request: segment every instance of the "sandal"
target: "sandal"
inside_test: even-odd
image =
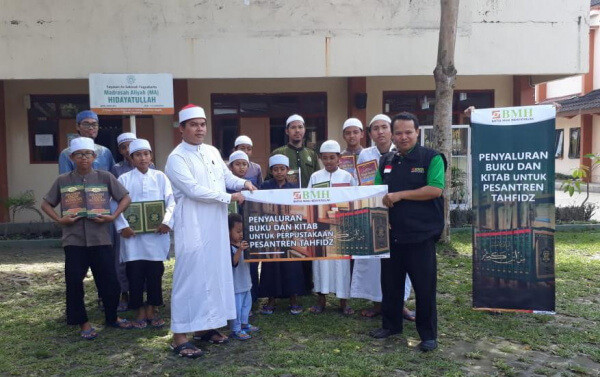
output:
[[[356,312],[349,306],[345,306],[344,308],[340,308],[341,313],[344,315],[349,316],[354,314]]]
[[[132,322],[129,321],[125,319],[118,319],[118,320],[114,322],[109,324],[109,326],[119,329],[124,329],[126,330],[131,329],[134,327]]]
[[[302,313],[303,311],[303,307],[300,305],[290,305],[289,308],[290,313],[293,315],[297,315]]]
[[[323,312],[324,310],[324,306],[319,305],[315,305],[310,307],[309,311],[314,314],[319,314]]]
[[[408,321],[413,322],[417,321],[416,320],[415,312],[414,311],[410,311],[408,308],[404,307],[403,310],[403,318]]]
[[[170,347],[176,355],[187,358],[194,359],[204,355],[204,352],[189,342],[186,342],[176,346],[171,343]],[[191,350],[194,352],[183,352],[186,350]]]
[[[276,308],[274,307],[276,306],[263,305],[260,311],[261,314],[265,315],[269,315],[273,314]]]
[[[245,324],[247,325],[242,325],[241,328],[244,332],[257,332],[260,330],[259,327],[249,324]]]
[[[133,328],[138,329],[142,329],[146,328],[148,324],[146,320],[144,319],[139,320],[131,321],[132,327]]]
[[[201,335],[195,335],[194,334],[193,339],[197,341],[206,341],[212,344],[222,344],[227,342],[228,338],[216,330],[210,330],[205,333]],[[217,336],[221,338],[220,339],[216,339],[213,337]]]
[[[368,318],[373,318],[381,314],[381,312],[380,311],[376,311],[372,309],[365,309],[361,311],[361,315]]]
[[[81,330],[80,332],[80,336],[85,339],[87,340],[91,340],[95,339],[98,335],[98,334],[94,328],[92,327],[88,330]]]
[[[236,332],[232,332],[229,336],[233,339],[244,341],[244,340],[248,340],[252,338],[252,336],[248,334],[244,331],[240,331]]]
[[[165,325],[165,321],[160,317],[153,317],[155,318],[147,319],[147,323],[152,327],[157,329],[161,328]]]

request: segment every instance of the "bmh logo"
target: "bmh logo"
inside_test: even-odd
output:
[[[301,191],[293,191],[293,202],[330,202],[330,193],[328,189],[308,189]]]
[[[521,121],[526,121],[533,120],[533,107],[517,108],[500,110],[496,110],[492,111],[492,122],[501,122],[506,121],[510,122]]]

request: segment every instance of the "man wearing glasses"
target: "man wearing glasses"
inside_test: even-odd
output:
[[[98,136],[99,124],[98,115],[90,110],[85,110],[77,114],[76,119],[77,126],[76,127],[77,131],[80,136],[94,139]],[[115,165],[115,161],[111,152],[108,148],[94,143],[96,158],[93,163],[93,169],[109,171]],[[74,170],[75,166],[69,157],[69,145],[61,153],[59,157],[59,174],[67,173]]]

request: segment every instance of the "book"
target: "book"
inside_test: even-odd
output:
[[[145,232],[155,232],[159,227],[162,223],[164,217],[165,211],[165,204],[163,200],[157,201],[151,201],[143,202],[143,216],[144,228]]]
[[[237,201],[233,200],[228,204],[228,214],[237,213],[239,213],[238,205]]]
[[[325,182],[320,182],[312,185],[312,188],[329,188],[330,186],[330,181],[323,181]]]
[[[135,233],[139,233],[143,232],[143,206],[141,202],[132,202],[129,206],[123,213],[123,215],[129,224],[129,226]]]
[[[85,198],[84,185],[72,185],[64,186],[60,187],[61,201],[61,212],[62,216],[71,215],[82,216],[86,217],[87,213]]]
[[[110,206],[110,202],[111,196],[108,190],[107,185],[103,184],[98,184],[94,185],[89,185],[84,187],[85,193],[85,197],[87,212],[87,217],[91,218],[95,217],[99,215],[110,215],[111,211]]]
[[[299,170],[297,169],[293,169],[295,170],[290,169],[287,174],[287,181],[291,183],[299,183]]]
[[[333,187],[349,187],[350,185],[350,183],[334,183],[330,186]]]
[[[129,206],[123,213],[123,215],[128,222],[131,229],[136,233],[154,233],[163,222],[165,211],[165,204],[163,200],[159,200],[157,201],[132,202]]]
[[[378,169],[377,160],[371,160],[366,162],[356,165],[357,177],[358,177],[359,185],[363,186],[364,185],[375,185],[375,178],[377,174]]]
[[[352,175],[352,176],[356,177],[356,163],[355,156],[353,155],[349,155],[347,156],[341,156],[339,162],[339,168],[346,171]]]

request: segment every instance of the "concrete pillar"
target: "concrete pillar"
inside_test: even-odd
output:
[[[188,79],[174,79],[173,82],[174,106],[174,110],[173,121],[178,123],[178,113],[181,108],[189,104],[188,83]],[[173,146],[177,146],[181,141],[181,134],[178,128],[173,128]],[[204,111],[208,111],[207,107]]]
[[[347,106],[347,112],[348,118],[354,117],[360,120],[365,128],[365,135],[366,133],[367,122],[366,115],[366,102],[368,99],[366,96],[366,77],[349,77],[347,84],[348,95],[347,96],[348,101]],[[366,146],[367,137],[363,138],[361,143],[363,147]],[[343,125],[337,125],[337,127],[341,127]],[[360,103],[364,101],[364,105]],[[358,105],[362,105],[360,109]]]
[[[8,139],[7,141],[6,119],[5,104],[4,81],[0,79],[0,200],[7,198],[9,194],[8,189],[8,174],[7,147]],[[6,222],[9,220],[7,211],[4,206],[0,206],[0,222]]]

